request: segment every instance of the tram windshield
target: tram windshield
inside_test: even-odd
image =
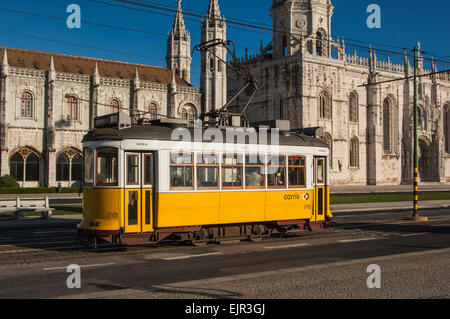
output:
[[[98,148],[97,151],[97,163],[96,168],[97,172],[96,179],[96,186],[118,186],[118,150],[115,148]]]

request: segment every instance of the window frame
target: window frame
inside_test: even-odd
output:
[[[142,163],[142,170],[143,174],[142,181],[142,185],[151,187],[152,186],[153,186],[154,173],[153,168],[153,154],[149,153],[145,153],[143,154]],[[148,183],[146,179],[148,170],[150,171],[150,182]],[[150,163],[149,167],[146,166],[146,158],[150,158]]]
[[[288,180],[287,171],[287,156],[285,155],[278,155],[270,154],[266,156],[266,167],[267,185],[267,189],[286,189],[288,188],[287,184],[288,184],[287,178]],[[269,165],[269,159],[273,157],[285,158],[284,159],[284,165],[277,165],[272,167],[280,167],[284,169],[284,185],[276,186],[270,186],[269,183],[269,175],[274,175],[268,173]]]
[[[244,188],[244,179],[243,175],[244,171],[244,165],[243,156],[246,156],[245,155],[238,153],[225,153],[221,154],[221,189],[224,190],[243,190]],[[224,186],[224,177],[225,169],[227,168],[240,168],[241,170],[240,182],[241,186]],[[226,165],[224,159],[228,156],[239,157],[240,155],[241,159],[241,164],[233,164],[231,165],[227,164]]]
[[[32,93],[28,91],[24,91],[21,96],[21,115],[19,115],[23,118],[33,118],[34,116],[34,97]],[[28,111],[28,105],[30,110]]]
[[[95,179],[96,171],[95,149],[91,147],[87,147],[83,149],[83,157],[82,178],[82,182],[84,186],[92,187],[94,184]],[[87,172],[86,167],[87,169],[86,160],[89,158],[86,156],[86,152],[90,149],[92,156],[92,162],[89,168],[93,171],[92,172],[91,176],[92,182],[86,182],[86,174]]]
[[[287,169],[288,175],[287,173],[288,185],[288,189],[299,189],[306,188],[307,183],[307,179],[306,160],[306,156],[304,155],[288,155],[287,158]],[[294,184],[291,185],[289,170],[290,168],[299,169],[303,169],[304,171],[304,184],[300,185]],[[296,157],[304,159],[303,160],[305,165],[292,165],[289,163],[289,159],[292,158],[298,158]]]
[[[219,190],[221,185],[221,172],[220,159],[219,154],[215,153],[196,153],[195,156],[196,160],[195,164],[195,168],[196,184],[198,190]],[[198,170],[199,167],[210,168],[216,168],[217,176],[217,186],[215,187],[208,186],[204,187],[199,185],[199,181]],[[208,155],[213,156],[216,158],[216,164],[199,164],[198,161],[198,157],[199,155],[203,157],[204,155]]]
[[[126,177],[125,184],[128,186],[140,186],[141,181],[140,178],[140,154],[138,153],[126,153],[126,167],[125,165]],[[137,159],[136,164],[137,170],[136,177],[137,181],[133,183],[132,184],[129,180],[129,158],[132,157],[136,157]]]
[[[69,121],[78,121],[79,119],[79,98],[74,95],[70,95],[66,98],[66,102],[68,110],[67,114],[68,116],[66,119]],[[72,113],[75,113],[75,116],[73,116],[74,114]],[[70,115],[70,119],[69,117]]]
[[[245,159],[244,161],[245,165],[244,170],[244,175],[243,173],[244,179],[245,189],[266,189],[267,183],[267,177],[266,160],[266,156],[263,154],[257,155],[253,154],[246,154],[244,155]],[[247,168],[263,168],[263,174],[261,174],[262,178],[263,178],[263,185],[261,186],[248,186],[247,183]],[[265,158],[262,160],[262,164],[247,164],[247,158],[250,157],[257,157],[259,161],[261,155]]]
[[[115,147],[100,147],[95,149],[94,168],[94,174],[95,178],[94,179],[94,183],[96,187],[118,187],[119,183],[119,149]],[[117,180],[115,183],[99,183],[98,180],[98,155],[99,151],[104,149],[108,149],[112,150],[112,149],[116,150],[116,158],[117,162],[115,175]],[[113,172],[113,168],[111,165],[111,175]]]
[[[182,190],[195,190],[195,172],[194,153],[192,152],[170,152],[169,155],[169,180],[170,190],[175,190],[173,191]],[[173,186],[172,183],[172,178],[171,173],[172,167],[192,167],[192,171],[191,176],[192,186]],[[187,154],[185,153],[190,154],[191,158],[191,164],[173,164],[172,161],[172,155],[175,154],[179,155],[182,154]]]

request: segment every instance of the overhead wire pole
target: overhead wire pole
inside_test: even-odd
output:
[[[418,49],[416,45],[414,48],[414,138],[414,151],[413,149],[414,154],[413,156],[414,168],[413,177],[414,175],[413,190],[413,214],[411,218],[406,218],[418,221],[426,221],[429,219],[426,217],[420,217],[418,212],[419,208],[419,203],[418,180],[419,176],[418,171],[418,110],[417,87],[417,80],[418,58]]]

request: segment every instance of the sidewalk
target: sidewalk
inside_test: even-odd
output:
[[[365,194],[400,193],[413,193],[413,185],[390,185],[380,186],[358,185],[344,186],[338,185],[336,186],[331,186],[330,189],[331,194],[338,195],[349,194],[347,195]],[[419,183],[419,192],[450,192],[450,183],[445,184],[437,183]]]
[[[0,230],[33,228],[44,227],[75,227],[83,216],[79,214],[77,215],[55,215],[48,219],[42,219],[39,217],[28,217],[22,220],[0,219]],[[370,211],[395,210],[412,210],[412,202],[389,202],[385,203],[369,203],[347,204],[339,204],[330,206],[332,214],[350,213],[354,213]],[[446,208],[450,209],[450,200],[438,200],[436,201],[423,201],[419,203],[419,209],[431,209],[433,208],[438,209]]]

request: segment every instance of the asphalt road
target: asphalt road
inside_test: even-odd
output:
[[[416,223],[403,220],[405,213],[388,211],[337,214],[332,230],[320,233],[300,233],[285,239],[276,238],[256,243],[237,243],[202,247],[182,246],[169,243],[155,247],[137,247],[124,250],[111,247],[103,247],[98,251],[85,250],[73,243],[74,235],[73,228],[20,230],[3,231],[0,238],[0,298],[186,298],[190,299],[205,298],[369,298],[450,298],[450,276],[448,272],[450,259],[450,217],[448,209],[426,211],[430,219],[429,223]],[[66,268],[70,263],[81,266],[81,289],[69,289],[65,283],[69,275]],[[367,267],[373,264],[379,265],[381,272],[381,288],[368,289],[367,284]]]

